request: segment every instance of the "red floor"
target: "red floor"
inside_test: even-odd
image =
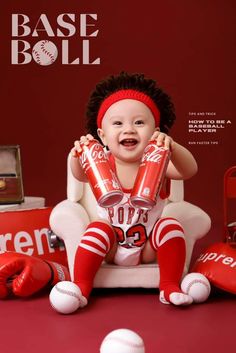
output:
[[[39,353],[49,352],[64,353],[98,353],[100,344],[105,335],[110,331],[119,328],[128,328],[135,331],[142,336],[146,347],[146,353],[214,353],[233,352],[235,344],[235,327],[236,307],[235,296],[224,293],[216,293],[204,304],[193,305],[187,308],[179,308],[159,303],[157,292],[153,290],[143,290],[139,289],[129,290],[120,290],[96,290],[91,297],[88,307],[71,315],[64,316],[57,313],[50,307],[47,293],[25,300],[13,298],[0,302],[0,325],[1,329],[0,348],[0,353]]]

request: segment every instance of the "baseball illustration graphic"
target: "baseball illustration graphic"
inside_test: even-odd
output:
[[[46,66],[50,65],[56,61],[58,55],[58,51],[56,45],[52,42],[48,40],[43,40],[36,43],[33,48],[32,54],[34,59],[39,65]]]

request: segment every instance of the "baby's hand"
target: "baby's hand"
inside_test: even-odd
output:
[[[150,140],[156,140],[158,146],[164,146],[165,149],[168,149],[173,150],[174,141],[171,137],[166,134],[159,131],[155,131]]]
[[[90,143],[88,142],[94,139],[94,137],[90,134],[86,134],[88,135],[82,136],[81,135],[80,140],[76,140],[74,143],[74,146],[71,150],[71,154],[73,157],[77,157],[77,152],[82,152],[82,149],[81,144],[87,145]]]

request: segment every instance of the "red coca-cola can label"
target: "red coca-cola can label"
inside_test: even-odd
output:
[[[152,208],[156,203],[157,198],[160,191],[166,172],[167,167],[170,159],[170,151],[163,147],[157,146],[156,141],[150,141],[150,142],[145,149],[143,155],[136,179],[134,185],[131,195],[131,202],[134,207],[136,207],[148,210]]]
[[[89,141],[89,145],[81,144],[82,152],[78,152],[78,156],[83,169],[87,177],[92,190],[98,203],[102,207],[110,207],[120,202],[123,198],[123,194],[121,186],[115,174],[112,170],[110,166],[109,161],[105,152],[102,146],[96,139]]]

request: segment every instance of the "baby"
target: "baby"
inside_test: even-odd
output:
[[[169,192],[171,179],[184,180],[192,177],[197,171],[197,164],[191,153],[169,136],[169,131],[175,120],[174,108],[169,96],[160,89],[154,80],[147,78],[141,74],[130,74],[123,72],[116,76],[111,76],[99,83],[90,97],[87,108],[87,128],[88,134],[75,141],[74,146],[71,151],[71,169],[74,177],[83,182],[88,182],[76,153],[81,151],[81,143],[87,144],[92,138],[100,139],[108,151],[108,157],[112,168],[119,180],[124,192],[124,196],[120,204],[107,209],[97,206],[98,219],[89,224],[83,236],[76,252],[74,269],[74,282],[80,287],[82,294],[81,302],[86,305],[92,288],[95,275],[104,260],[119,265],[135,266],[140,263],[147,263],[155,261],[157,257],[160,270],[160,302],[165,303],[171,303],[175,305],[188,305],[192,303],[192,297],[182,292],[179,285],[183,272],[186,254],[185,237],[181,224],[175,219],[161,217]],[[168,166],[165,179],[156,204],[150,211],[144,211],[132,206],[130,202],[130,196],[138,170],[144,150],[150,140],[156,140],[158,146],[163,146],[171,151],[171,159]]]

